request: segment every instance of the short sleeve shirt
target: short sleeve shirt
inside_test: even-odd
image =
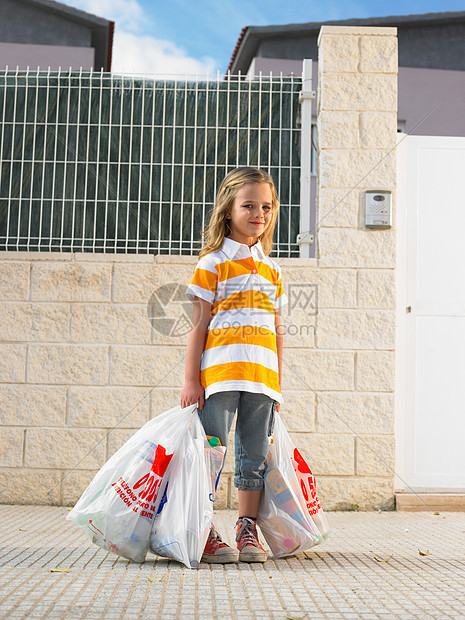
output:
[[[281,268],[274,260],[264,254],[260,241],[251,247],[226,237],[221,248],[202,257],[195,268],[193,276],[186,290],[186,295],[192,302],[196,296],[212,303],[212,311],[200,368],[200,380],[205,392],[205,398],[214,393],[224,391],[246,391],[266,394],[280,403],[284,402],[279,386],[279,376],[274,309],[281,307],[289,301],[283,289]]]

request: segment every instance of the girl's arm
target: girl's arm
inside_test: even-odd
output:
[[[275,318],[276,341],[277,345],[278,364],[279,376],[279,385],[281,391],[282,377],[282,368],[283,346],[284,337],[283,332],[283,326],[282,326],[279,308],[274,308]],[[275,410],[279,412],[280,408],[280,404],[279,402]]]
[[[181,407],[183,408],[198,402],[199,409],[202,409],[204,404],[204,390],[201,385],[200,378],[200,367],[201,359],[204,349],[207,331],[211,315],[212,304],[196,296],[193,302],[192,329],[189,333],[186,351],[185,374],[185,380],[183,389],[181,395]]]

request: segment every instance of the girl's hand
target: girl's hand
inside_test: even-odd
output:
[[[281,403],[278,403],[275,409],[275,411],[279,413],[280,409],[280,407]]]
[[[200,382],[201,381],[186,381],[182,390],[181,395],[181,400],[180,404],[181,408],[185,408],[192,404],[198,403],[198,409],[202,409],[204,404],[204,390]]]

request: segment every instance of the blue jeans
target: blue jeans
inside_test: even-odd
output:
[[[265,462],[269,446],[269,438],[273,432],[275,410],[278,403],[267,395],[260,393],[255,393],[244,391],[225,391],[212,394],[206,399],[203,407],[198,413],[206,434],[218,437],[223,446],[227,446],[229,432],[237,409],[237,418],[235,436],[235,467],[234,484],[238,489],[249,490],[258,490],[263,489],[264,485],[263,475],[266,467]]]

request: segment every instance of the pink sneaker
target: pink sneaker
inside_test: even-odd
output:
[[[267,554],[259,542],[255,521],[247,517],[241,517],[236,523],[236,537],[237,547],[239,551],[239,561],[250,562],[263,562],[267,560]]]
[[[222,541],[221,537],[212,525],[201,560],[201,561],[209,563],[230,563],[238,561],[238,552],[230,547]]]

